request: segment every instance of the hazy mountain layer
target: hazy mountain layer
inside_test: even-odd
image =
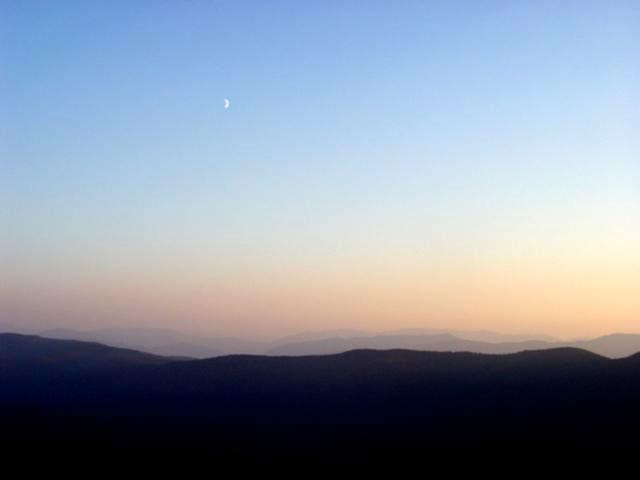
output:
[[[640,351],[640,335],[616,334],[597,338],[589,341],[569,342],[554,342],[535,340],[512,342],[485,342],[462,339],[450,334],[441,334],[437,335],[387,335],[371,337],[333,338],[279,345],[266,352],[271,355],[319,355],[334,354],[356,349],[405,349],[431,351],[467,352],[500,354],[513,353],[529,350],[538,350],[567,347],[584,349],[611,358],[618,358],[625,357]]]
[[[406,329],[373,334],[358,330],[346,329],[304,333],[285,337],[271,341],[245,340],[232,337],[212,337],[189,335],[167,329],[114,328],[90,331],[68,329],[53,329],[41,333],[44,337],[97,342],[112,346],[137,350],[157,355],[199,358],[208,358],[232,354],[299,355],[322,355],[339,353],[355,349],[406,349],[432,351],[466,351],[480,353],[514,353],[519,351],[566,347],[579,348],[612,358],[621,358],[640,351],[640,335],[628,334],[615,334],[582,341],[564,342],[542,335],[513,335],[484,331],[469,331],[430,329]]]

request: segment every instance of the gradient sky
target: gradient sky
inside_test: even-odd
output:
[[[391,2],[331,1],[8,1],[0,3],[0,322],[41,327],[158,326],[212,334],[269,335],[344,327],[389,329],[420,326],[577,336],[640,331],[640,2],[634,1]]]

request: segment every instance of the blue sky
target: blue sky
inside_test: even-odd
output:
[[[637,261],[640,159],[640,4],[633,2],[236,2],[166,0],[134,2],[7,1],[0,6],[0,174],[5,259],[10,272],[4,297],[14,310],[21,308],[14,292],[52,289],[87,276],[111,279],[154,271],[152,286],[167,285],[176,269],[200,272],[208,289],[231,288],[235,278],[261,286],[275,277],[288,279],[280,294],[262,292],[264,297],[306,296],[290,286],[312,276],[321,284],[329,264],[335,277],[389,269],[401,276],[407,264],[420,264],[423,270],[406,272],[409,277],[427,276],[435,263],[467,259],[481,271],[500,257],[512,259],[503,266],[506,277],[528,259],[539,258],[543,264],[568,253],[627,269]],[[274,306],[263,329],[295,329],[284,313]],[[444,309],[419,318],[417,310],[396,326],[444,320]],[[372,320],[352,305],[344,311],[358,310],[358,324],[388,325],[391,320]],[[482,322],[459,313],[451,314],[458,327]],[[623,328],[638,306],[632,302],[619,321]],[[224,272],[212,285],[200,270]],[[207,315],[216,331],[217,308],[208,306]],[[312,315],[301,327],[322,328]],[[553,328],[556,320],[524,326]],[[564,330],[579,331],[579,316]],[[231,99],[231,108],[223,110],[223,98]]]

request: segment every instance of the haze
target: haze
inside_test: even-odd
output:
[[[275,336],[313,330],[348,328],[382,331],[416,327],[493,330],[506,333],[539,332],[561,337],[595,336],[616,332],[640,333],[640,7],[638,2],[354,2],[54,2],[4,1],[0,7],[0,322],[32,328],[162,327],[210,335]]]

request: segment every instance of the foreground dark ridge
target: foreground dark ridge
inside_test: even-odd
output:
[[[640,354],[614,361],[579,349],[565,348],[500,355],[392,350],[385,351],[359,350],[331,356],[281,357],[237,355],[194,361],[177,361],[98,345],[17,335],[0,335],[0,425],[5,443],[34,447],[69,446],[199,447],[264,455],[292,454],[313,456],[383,449],[399,450],[432,446],[524,445],[638,446],[636,437],[640,424]]]

